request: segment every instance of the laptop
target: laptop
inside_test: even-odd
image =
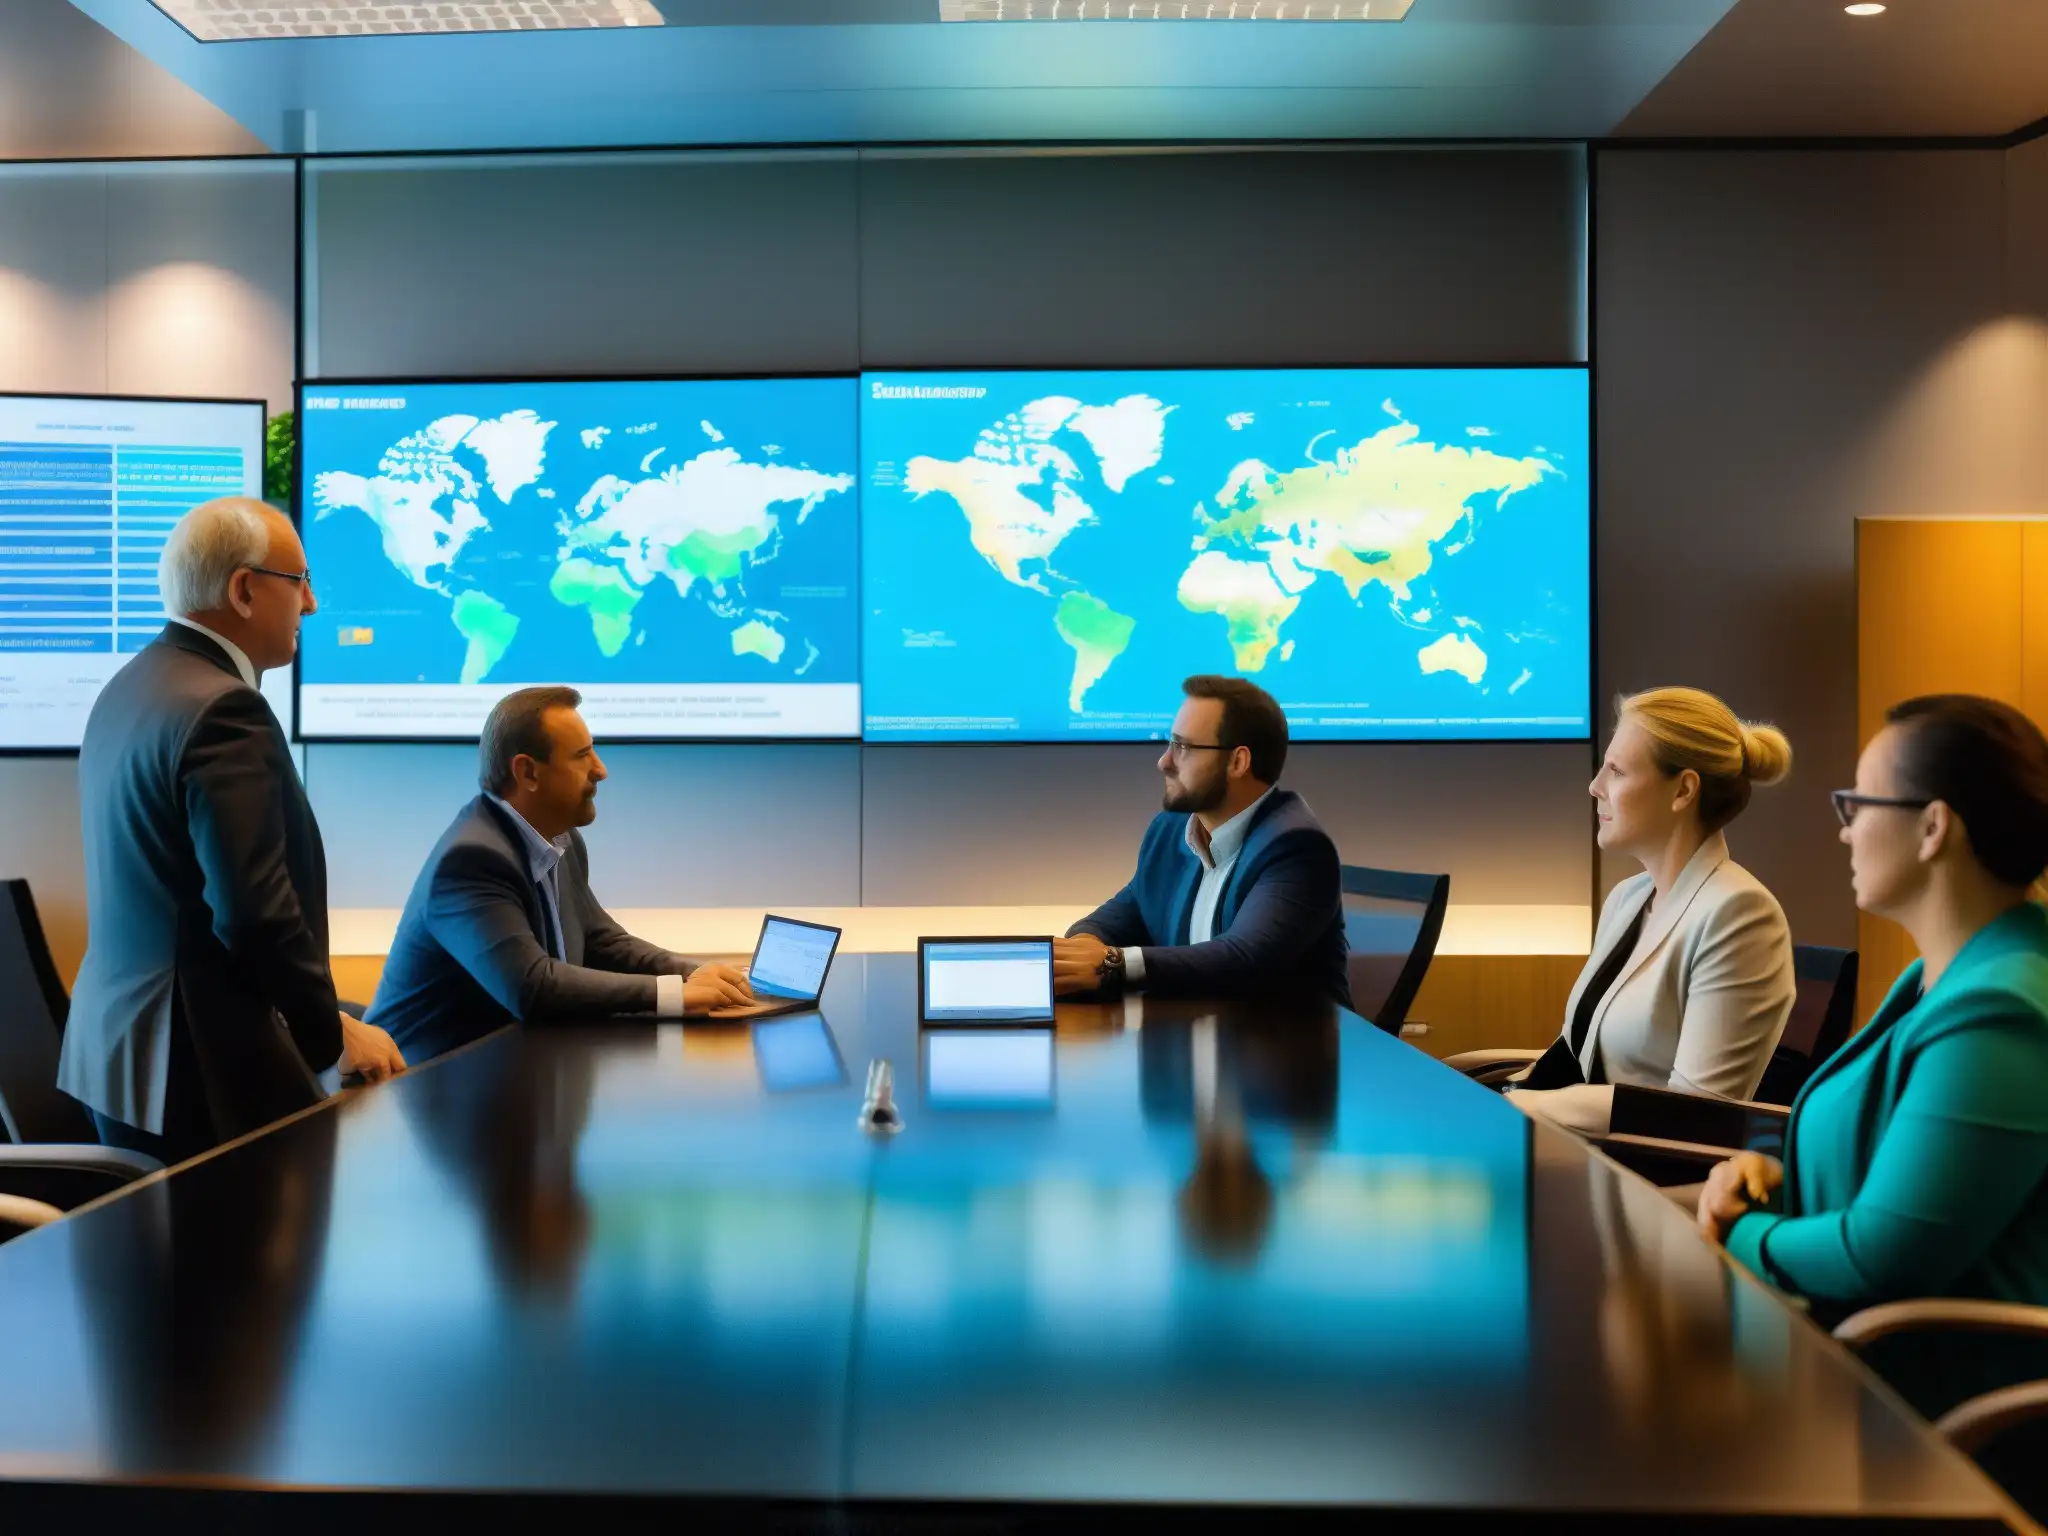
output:
[[[756,1000],[751,1004],[722,1007],[704,1015],[714,1020],[754,1019],[816,1008],[842,932],[839,928],[766,914],[747,975]]]
[[[1051,1024],[1054,1020],[1052,941],[1051,937],[948,937],[918,939],[919,1017],[924,1024]]]

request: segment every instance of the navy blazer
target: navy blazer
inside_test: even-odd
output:
[[[556,874],[565,953],[559,960],[547,954],[545,909],[530,871],[524,839],[492,800],[480,794],[465,807],[434,848],[410,893],[367,1020],[388,1030],[411,1064],[442,1054],[511,1022],[654,1012],[657,1002],[656,974],[688,974],[698,963],[631,936],[599,905],[590,889],[588,853],[580,834],[572,831]]]
[[[1202,866],[1186,842],[1187,814],[1167,811],[1156,815],[1143,838],[1136,873],[1122,890],[1068,932],[1094,935],[1112,946],[1144,948],[1144,990],[1161,995],[1227,998],[1260,995],[1313,996],[1350,1007],[1339,856],[1334,844],[1299,795],[1275,788],[1259,808],[1217,904],[1212,939],[1189,944],[1191,918]]]

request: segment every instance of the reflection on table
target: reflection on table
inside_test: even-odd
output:
[[[1128,1002],[1062,1006],[1055,1031],[919,1030],[911,957],[842,957],[818,1011],[744,1025],[621,1024],[509,1031],[0,1249],[0,1316],[19,1321],[0,1360],[0,1472],[100,1481],[173,1477],[188,1492],[232,1478],[285,1486],[763,1496],[779,1499],[1048,1500],[1473,1509],[1990,1517],[1990,1490],[1773,1297],[1727,1268],[1662,1198],[1397,1040],[1337,1010]],[[905,1130],[873,1140],[855,1126],[869,1064],[893,1063]]]

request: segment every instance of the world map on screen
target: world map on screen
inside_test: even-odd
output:
[[[322,610],[305,624],[303,678],[307,684],[589,684],[854,683],[858,681],[856,423],[851,379],[786,379],[603,383],[445,384],[307,390],[303,420],[304,525]]]
[[[1281,700],[1297,738],[1572,738],[1588,731],[1589,591],[1588,407],[1585,374],[1578,369],[1397,370],[869,375],[863,381],[865,722],[868,739],[1113,739],[1163,736],[1190,672],[1234,673],[1257,681]]]

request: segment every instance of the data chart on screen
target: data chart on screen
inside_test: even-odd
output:
[[[563,682],[582,690],[584,718],[605,739],[853,737],[859,728],[857,384],[847,377],[680,380],[309,384],[301,391],[301,506],[310,558],[320,573],[321,614],[307,623],[299,683],[302,733],[319,739],[473,738],[496,699],[521,686]]]
[[[871,373],[862,379],[864,734],[869,741],[1142,740],[1166,736],[1188,674],[1217,673],[1252,679],[1280,700],[1296,740],[1579,739],[1589,734],[1591,463],[1587,374],[1576,368]]]
[[[222,495],[261,496],[264,411],[262,403],[0,395],[0,749],[74,748],[80,744],[91,708],[109,677],[164,629],[167,620],[158,584],[158,564],[171,528],[194,505]],[[269,673],[265,697],[289,726],[290,673]]]

